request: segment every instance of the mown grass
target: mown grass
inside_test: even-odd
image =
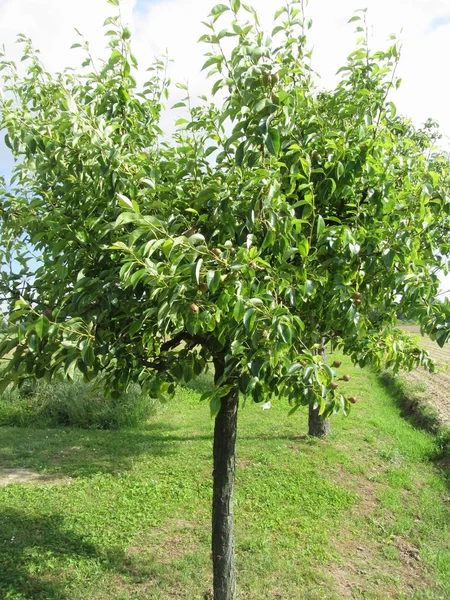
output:
[[[365,598],[370,599],[400,598],[433,599],[450,597],[450,491],[443,465],[435,461],[435,439],[402,418],[396,403],[374,375],[345,364],[341,369],[353,376],[345,389],[360,398],[349,418],[335,417],[332,436],[324,442],[305,437],[306,417],[301,413],[289,418],[283,401],[266,411],[249,403],[240,410],[235,512],[240,600]],[[53,483],[13,485],[0,489],[0,598],[19,600],[30,599],[104,600],[109,599],[200,600],[211,587],[210,542],[211,465],[213,423],[196,390],[182,389],[173,403],[162,409],[143,430],[91,431],[76,429],[29,429],[1,428],[0,465],[11,468],[23,467],[60,476]]]

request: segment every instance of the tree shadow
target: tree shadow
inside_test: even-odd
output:
[[[115,547],[102,552],[82,535],[73,531],[65,525],[63,516],[57,514],[33,516],[18,510],[9,508],[0,515],[0,598],[20,598],[46,600],[71,600],[71,573],[75,580],[76,574],[67,566],[87,560],[94,563],[96,571],[111,572],[127,576],[139,581],[148,576],[149,565],[141,572],[122,549]],[[45,557],[45,569],[36,569],[36,557]],[[65,576],[61,579],[61,569],[57,568],[64,565]]]
[[[179,445],[184,439],[174,434],[176,429],[171,423],[159,422],[148,426],[141,430],[131,430],[113,431],[103,430],[89,431],[75,428],[42,430],[31,429],[3,428],[0,438],[0,466],[6,468],[26,468],[42,473],[46,472],[70,476],[90,476],[100,473],[115,473],[131,469],[137,457],[144,455],[158,457],[172,455],[178,452]]]

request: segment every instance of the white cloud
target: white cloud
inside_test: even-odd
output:
[[[399,72],[404,84],[395,98],[401,112],[412,117],[417,124],[431,116],[439,122],[444,133],[450,137],[450,112],[448,108],[450,96],[450,84],[444,68],[450,54],[450,23],[433,29],[431,24],[449,13],[448,0],[367,0],[363,3],[359,0],[311,0],[307,10],[314,20],[310,38],[314,48],[314,67],[321,73],[323,86],[332,85],[335,73],[354,46],[353,24],[346,24],[354,11],[363,5],[367,6],[373,48],[383,47],[389,33],[398,33],[402,27],[403,52]],[[102,55],[105,43],[102,34],[102,23],[115,9],[102,0],[0,0],[0,41],[8,46],[8,54],[18,59],[18,48],[13,44],[16,32],[23,32],[31,37],[42,52],[42,57],[50,70],[60,70],[67,64],[78,65],[81,57],[68,49],[76,39],[75,26],[91,41],[93,55]],[[155,53],[163,53],[167,48],[174,62],[170,69],[174,80],[188,80],[196,92],[206,89],[203,77],[200,73],[203,52],[207,50],[205,45],[197,43],[197,39],[206,29],[201,25],[216,2],[211,0],[122,0],[122,11],[134,34],[135,49],[142,66],[147,65]],[[260,12],[263,24],[269,25],[274,12],[283,2],[275,0],[257,0],[252,3]]]

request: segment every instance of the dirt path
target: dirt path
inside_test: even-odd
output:
[[[24,483],[47,484],[60,484],[64,482],[64,478],[56,474],[46,473],[39,473],[30,469],[18,468],[5,468],[0,470],[0,488],[12,484]]]

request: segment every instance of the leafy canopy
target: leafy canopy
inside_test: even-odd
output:
[[[47,73],[30,41],[20,35],[27,67],[24,76],[3,56],[1,62],[3,93],[0,103],[0,127],[17,162],[10,182],[0,189],[2,292],[8,304],[8,334],[0,349],[7,366],[2,372],[2,386],[31,377],[72,377],[78,368],[88,381],[102,373],[110,393],[120,394],[134,381],[154,395],[172,395],[178,382],[187,382],[205,370],[209,361],[220,362],[225,369],[209,399],[213,415],[220,409],[220,398],[235,387],[258,403],[272,395],[286,397],[294,409],[313,403],[325,417],[339,410],[348,411],[349,401],[334,387],[335,372],[316,355],[324,339],[334,337],[348,356],[361,365],[433,366],[426,353],[395,328],[397,311],[419,320],[424,330],[442,344],[449,338],[449,302],[436,302],[439,269],[446,271],[449,248],[449,160],[434,147],[439,132],[431,121],[421,130],[397,113],[388,93],[401,83],[394,75],[399,56],[398,44],[376,53],[368,47],[364,11],[353,18],[360,36],[335,89],[323,91],[316,86],[307,44],[308,23],[299,2],[292,1],[275,14],[276,25],[270,35],[261,31],[255,10],[237,0],[214,7],[201,40],[211,47],[204,66],[212,83],[211,95],[194,102],[189,95],[175,106],[187,109],[170,140],[161,132],[159,122],[170,83],[164,59],[153,63],[147,83],[138,87],[134,75],[138,64],[130,48],[130,32],[116,15],[106,20],[109,56],[97,71],[84,42],[86,57],[79,72]],[[225,37],[231,40],[232,51],[224,51]],[[225,101],[213,101],[219,90]]]

